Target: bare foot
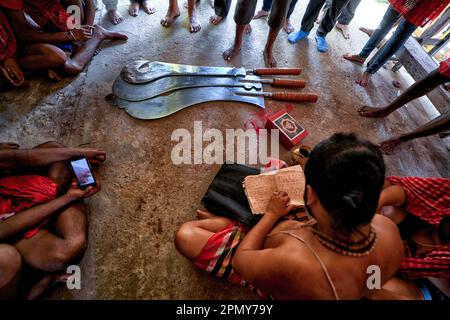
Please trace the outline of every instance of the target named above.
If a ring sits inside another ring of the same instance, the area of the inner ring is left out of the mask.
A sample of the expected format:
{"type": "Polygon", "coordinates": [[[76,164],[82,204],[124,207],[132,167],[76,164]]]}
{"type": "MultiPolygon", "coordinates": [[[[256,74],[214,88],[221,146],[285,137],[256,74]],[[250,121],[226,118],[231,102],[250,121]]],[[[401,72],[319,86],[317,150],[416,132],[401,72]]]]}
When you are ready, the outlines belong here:
{"type": "Polygon", "coordinates": [[[374,30],[369,28],[361,27],[360,26],[359,30],[365,33],[370,37],[373,34],[374,30]]]}
{"type": "Polygon", "coordinates": [[[388,155],[393,153],[398,146],[403,143],[402,142],[401,139],[397,138],[394,138],[383,142],[379,144],[379,147],[383,153],[388,155]]]}
{"type": "Polygon", "coordinates": [[[214,15],[210,17],[210,23],[214,25],[216,25],[220,23],[224,18],[220,16],[216,15],[214,15]]]}
{"type": "Polygon", "coordinates": [[[250,24],[247,24],[244,31],[245,34],[249,34],[252,33],[252,28],[250,24]]]}
{"type": "Polygon", "coordinates": [[[358,111],[359,115],[364,117],[375,118],[382,118],[387,116],[392,112],[384,108],[375,108],[367,106],[364,106],[358,109],[358,111]]]}
{"type": "Polygon", "coordinates": [[[336,27],[337,29],[341,31],[342,34],[345,39],[350,39],[349,25],[345,25],[338,23],[337,22],[336,27]]]}
{"type": "Polygon", "coordinates": [[[130,16],[137,17],[139,12],[140,7],[140,3],[133,2],[131,3],[130,4],[129,9],[128,11],[130,16]]]}
{"type": "Polygon", "coordinates": [[[363,65],[366,59],[358,55],[345,54],[344,53],[343,58],[352,62],[354,62],[358,64],[363,65]]]}
{"type": "Polygon", "coordinates": [[[369,81],[371,77],[371,74],[367,72],[364,72],[356,82],[358,84],[363,87],[367,87],[369,81]]]}
{"type": "Polygon", "coordinates": [[[289,34],[295,31],[295,29],[292,24],[291,25],[290,19],[286,19],[284,25],[283,29],[284,29],[287,34],[289,34]]]}
{"type": "Polygon", "coordinates": [[[228,49],[227,50],[223,52],[223,56],[224,60],[230,61],[231,60],[240,52],[241,48],[241,46],[234,45],[228,49]]]}
{"type": "Polygon", "coordinates": [[[150,15],[156,12],[156,10],[155,6],[150,3],[150,1],[148,1],[144,0],[143,2],[142,0],[142,8],[144,12],[150,15]]]}
{"type": "Polygon", "coordinates": [[[95,25],[92,37],[93,39],[95,38],[101,40],[127,40],[128,36],[119,32],[113,32],[106,29],[99,25],[95,25]]]}
{"type": "Polygon", "coordinates": [[[62,76],[60,75],[55,71],[51,69],[49,69],[47,73],[49,79],[53,81],[60,81],[62,80],[62,76]]]}
{"type": "Polygon", "coordinates": [[[108,15],[111,22],[112,23],[115,25],[119,24],[119,23],[123,22],[123,16],[116,10],[118,9],[115,9],[108,11],[108,15]]]}
{"type": "Polygon", "coordinates": [[[194,11],[189,19],[190,32],[193,33],[195,33],[201,30],[201,24],[198,18],[197,17],[196,11],[194,11]]]}
{"type": "Polygon", "coordinates": [[[277,62],[273,56],[273,55],[272,51],[265,49],[263,53],[265,64],[266,67],[273,68],[277,67],[277,62]]]}
{"type": "Polygon", "coordinates": [[[263,17],[265,17],[269,15],[269,12],[261,9],[261,10],[258,11],[253,18],[254,19],[259,19],[263,17]]]}
{"type": "Polygon", "coordinates": [[[179,17],[180,13],[179,8],[172,9],[169,7],[165,17],[161,20],[160,24],[164,27],[170,27],[173,23],[176,18],[179,17]]]}

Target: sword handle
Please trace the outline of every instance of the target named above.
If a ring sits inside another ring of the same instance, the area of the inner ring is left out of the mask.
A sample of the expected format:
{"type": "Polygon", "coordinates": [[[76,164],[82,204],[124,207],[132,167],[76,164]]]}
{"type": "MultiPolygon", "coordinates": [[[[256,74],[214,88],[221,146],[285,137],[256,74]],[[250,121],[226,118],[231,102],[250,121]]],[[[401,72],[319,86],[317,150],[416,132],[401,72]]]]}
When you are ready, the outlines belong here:
{"type": "Polygon", "coordinates": [[[301,73],[301,69],[293,68],[259,68],[253,70],[253,73],[257,75],[298,75],[301,73]]]}
{"type": "Polygon", "coordinates": [[[275,78],[277,79],[273,79],[272,86],[274,87],[293,88],[304,88],[306,84],[305,80],[295,80],[281,79],[275,78]]]}
{"type": "Polygon", "coordinates": [[[318,101],[318,96],[317,94],[309,93],[298,93],[278,92],[273,92],[275,93],[271,93],[271,98],[274,100],[284,101],[297,102],[310,102],[314,103],[318,101]]]}

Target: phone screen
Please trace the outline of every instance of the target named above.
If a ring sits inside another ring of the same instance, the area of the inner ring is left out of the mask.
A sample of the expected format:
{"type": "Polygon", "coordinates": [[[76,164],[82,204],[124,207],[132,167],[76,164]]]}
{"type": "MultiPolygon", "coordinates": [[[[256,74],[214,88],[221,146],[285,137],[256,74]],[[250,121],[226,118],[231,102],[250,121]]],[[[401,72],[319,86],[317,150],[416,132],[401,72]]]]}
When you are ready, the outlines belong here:
{"type": "Polygon", "coordinates": [[[95,180],[88,163],[86,158],[80,158],[82,159],[73,160],[71,161],[71,165],[78,181],[80,187],[95,184],[95,180]]]}

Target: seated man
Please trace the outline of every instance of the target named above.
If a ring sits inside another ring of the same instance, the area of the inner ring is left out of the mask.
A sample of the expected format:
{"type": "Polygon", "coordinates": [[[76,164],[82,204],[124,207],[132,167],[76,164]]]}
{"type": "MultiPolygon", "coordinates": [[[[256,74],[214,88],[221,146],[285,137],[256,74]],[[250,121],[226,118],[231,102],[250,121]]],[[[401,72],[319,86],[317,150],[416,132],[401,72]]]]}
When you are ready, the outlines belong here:
{"type": "Polygon", "coordinates": [[[391,220],[381,215],[375,215],[379,197],[384,181],[385,167],[381,154],[376,146],[351,134],[336,134],[317,145],[312,151],[305,167],[306,184],[304,197],[307,211],[314,218],[305,224],[294,220],[279,221],[290,211],[289,198],[283,190],[274,193],[261,220],[250,230],[239,223],[222,217],[202,214],[202,219],[183,224],[176,234],[175,243],[178,250],[198,267],[237,283],[247,283],[257,288],[267,296],[277,299],[359,299],[374,293],[367,285],[369,266],[379,266],[380,286],[395,274],[403,257],[403,247],[398,230],[391,220]]]}
{"type": "Polygon", "coordinates": [[[19,145],[8,143],[0,144],[0,178],[0,210],[0,299],[14,298],[17,293],[17,284],[23,264],[46,274],[33,288],[27,298],[35,298],[50,285],[58,273],[64,274],[68,264],[83,253],[86,248],[87,225],[86,212],[82,199],[92,196],[100,190],[100,185],[82,190],[70,180],[71,174],[66,161],[73,157],[85,155],[93,165],[100,165],[105,159],[106,153],[100,149],[80,148],[66,148],[55,142],[48,142],[31,149],[19,149],[19,145]]]}
{"type": "MultiPolygon", "coordinates": [[[[24,0],[21,9],[7,10],[6,13],[12,25],[16,35],[23,49],[19,58],[19,64],[25,71],[48,71],[49,78],[60,80],[60,75],[69,76],[74,76],[80,73],[94,56],[100,43],[104,40],[109,39],[126,40],[127,36],[123,34],[109,31],[98,25],[93,25],[95,10],[92,0],[84,1],[64,1],[65,5],[82,3],[81,25],[81,29],[68,29],[67,23],[71,18],[58,0],[38,1],[24,0]],[[69,59],[66,54],[70,55],[69,59]]],[[[23,0],[13,0],[19,3],[23,0]]]]}
{"type": "Polygon", "coordinates": [[[25,85],[25,77],[17,62],[17,42],[8,20],[2,10],[3,8],[10,9],[15,9],[20,8],[14,2],[4,1],[0,1],[0,90],[8,86],[19,87],[25,85]],[[2,84],[3,80],[5,80],[7,84],[2,84]]]}
{"type": "MultiPolygon", "coordinates": [[[[257,2],[256,0],[251,0],[247,1],[243,0],[238,0],[235,11],[234,18],[236,25],[236,32],[233,46],[223,53],[223,58],[226,60],[231,60],[239,53],[241,49],[244,32],[251,30],[249,25],[255,13],[257,2]]],[[[277,67],[277,62],[273,56],[272,52],[274,43],[285,21],[290,1],[288,0],[275,0],[272,5],[268,21],[268,24],[270,28],[265,48],[263,54],[266,67],[277,67]]]]}
{"type": "Polygon", "coordinates": [[[405,256],[400,267],[400,277],[389,281],[384,288],[400,298],[409,299],[442,300],[448,300],[450,295],[450,179],[440,178],[396,177],[389,177],[379,199],[379,212],[393,220],[398,226],[404,240],[405,250],[405,256]]]}

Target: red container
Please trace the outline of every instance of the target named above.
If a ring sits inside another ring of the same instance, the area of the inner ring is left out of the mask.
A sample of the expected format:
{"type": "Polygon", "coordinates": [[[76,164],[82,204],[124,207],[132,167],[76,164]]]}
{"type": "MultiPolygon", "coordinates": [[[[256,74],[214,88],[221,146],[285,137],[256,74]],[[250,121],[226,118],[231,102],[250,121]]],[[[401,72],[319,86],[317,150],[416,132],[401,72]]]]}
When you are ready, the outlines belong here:
{"type": "Polygon", "coordinates": [[[272,129],[279,129],[279,134],[280,142],[285,149],[289,150],[300,143],[302,139],[306,137],[308,133],[290,114],[283,110],[282,110],[269,117],[264,127],[269,130],[272,129]]]}

